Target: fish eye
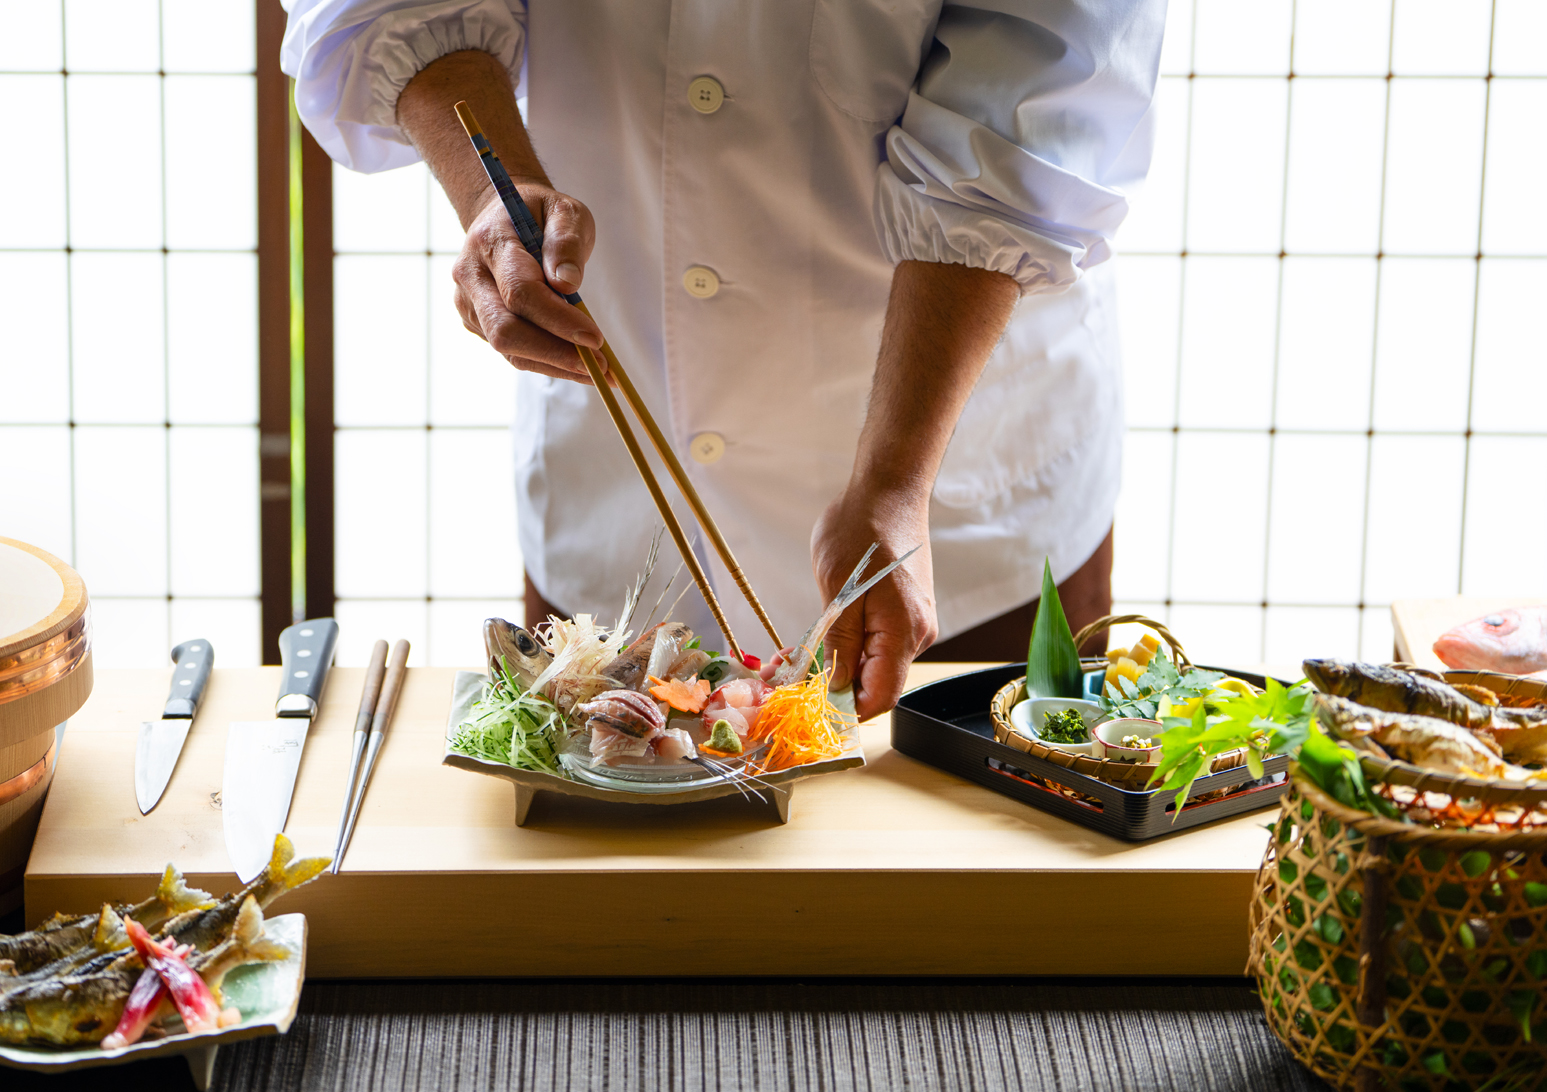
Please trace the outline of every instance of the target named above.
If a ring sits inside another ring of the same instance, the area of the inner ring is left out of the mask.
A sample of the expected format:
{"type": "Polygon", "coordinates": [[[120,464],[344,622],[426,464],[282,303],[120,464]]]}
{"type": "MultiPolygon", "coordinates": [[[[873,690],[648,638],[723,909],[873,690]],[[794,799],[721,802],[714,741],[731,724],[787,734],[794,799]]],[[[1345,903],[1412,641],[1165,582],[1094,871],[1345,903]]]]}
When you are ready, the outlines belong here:
{"type": "Polygon", "coordinates": [[[535,651],[535,641],[526,632],[518,630],[515,636],[516,643],[519,651],[526,655],[532,655],[535,651]]]}
{"type": "Polygon", "coordinates": [[[1491,627],[1503,626],[1505,620],[1502,616],[1496,615],[1488,615],[1483,618],[1484,624],[1491,627]]]}

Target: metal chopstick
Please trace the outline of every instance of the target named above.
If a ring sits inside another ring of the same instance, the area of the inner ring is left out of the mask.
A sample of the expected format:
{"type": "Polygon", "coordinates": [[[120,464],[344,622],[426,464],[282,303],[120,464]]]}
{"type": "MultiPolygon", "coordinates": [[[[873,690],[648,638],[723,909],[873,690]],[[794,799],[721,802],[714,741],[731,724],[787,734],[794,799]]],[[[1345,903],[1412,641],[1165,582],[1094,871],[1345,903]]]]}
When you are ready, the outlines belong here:
{"type": "MultiPolygon", "coordinates": [[[[410,643],[406,640],[399,640],[394,647],[372,720],[364,767],[348,807],[347,820],[342,828],[331,871],[336,875],[340,870],[343,857],[347,850],[386,732],[390,726],[406,675],[410,643]]],[[[384,649],[386,642],[379,642],[384,649]]]]}
{"type": "Polygon", "coordinates": [[[388,647],[386,640],[378,640],[373,647],[368,665],[353,737],[352,752],[344,799],[339,820],[333,857],[332,872],[337,872],[345,837],[345,832],[362,756],[364,753],[368,734],[384,679],[388,647]]]}

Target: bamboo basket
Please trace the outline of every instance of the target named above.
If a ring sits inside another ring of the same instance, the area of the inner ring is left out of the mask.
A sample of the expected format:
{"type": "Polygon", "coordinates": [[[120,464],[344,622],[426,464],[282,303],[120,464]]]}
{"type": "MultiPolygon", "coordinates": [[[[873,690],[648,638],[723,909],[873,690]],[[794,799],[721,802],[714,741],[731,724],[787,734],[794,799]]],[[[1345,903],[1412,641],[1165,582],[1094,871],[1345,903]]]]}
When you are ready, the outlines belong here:
{"type": "MultiPolygon", "coordinates": [[[[1547,787],[1440,775],[1403,762],[1361,759],[1368,784],[1414,821],[1407,824],[1344,807],[1294,771],[1255,886],[1250,909],[1249,971],[1256,977],[1268,1024],[1301,1062],[1341,1090],[1547,1089],[1547,787]]],[[[1547,696],[1547,684],[1521,679],[1510,690],[1526,700],[1547,696]]],[[[1451,672],[1446,681],[1466,682],[1478,672],[1451,672]]]]}
{"type": "MultiPolygon", "coordinates": [[[[1035,756],[1072,771],[1133,790],[1143,789],[1159,766],[1155,764],[1109,760],[1049,747],[1014,730],[1009,713],[1025,696],[1025,675],[1000,688],[991,702],[991,713],[997,742],[1035,756]]],[[[1194,666],[1179,642],[1163,624],[1138,614],[1104,615],[1084,627],[1074,636],[1077,649],[1090,638],[1116,625],[1136,623],[1153,630],[1171,649],[1174,662],[1183,673],[1194,666]]],[[[1241,766],[1246,762],[1246,750],[1240,749],[1216,755],[1209,772],[1219,772],[1241,766]]],[[[1106,659],[1098,657],[1081,659],[1082,669],[1088,670],[1106,665],[1106,659]]]]}

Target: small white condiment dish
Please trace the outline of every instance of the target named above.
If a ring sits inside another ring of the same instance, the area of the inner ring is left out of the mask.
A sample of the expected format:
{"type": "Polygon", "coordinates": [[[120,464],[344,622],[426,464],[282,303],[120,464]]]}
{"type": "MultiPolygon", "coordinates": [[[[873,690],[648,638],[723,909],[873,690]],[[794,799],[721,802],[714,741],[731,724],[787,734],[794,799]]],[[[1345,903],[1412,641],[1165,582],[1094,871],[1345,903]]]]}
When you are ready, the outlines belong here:
{"type": "Polygon", "coordinates": [[[1089,736],[1086,742],[1075,744],[1053,742],[1044,738],[1041,733],[1045,713],[1072,709],[1078,711],[1089,732],[1106,715],[1097,702],[1080,699],[1056,698],[1040,698],[1022,701],[1011,709],[1011,723],[1017,732],[1050,748],[1078,754],[1095,755],[1099,744],[1094,736],[1089,736]]]}
{"type": "Polygon", "coordinates": [[[1103,722],[1094,729],[1099,756],[1111,760],[1144,763],[1157,763],[1161,755],[1161,747],[1157,741],[1153,747],[1141,748],[1121,743],[1125,736],[1139,736],[1154,740],[1165,728],[1159,721],[1139,718],[1120,718],[1103,722]]]}

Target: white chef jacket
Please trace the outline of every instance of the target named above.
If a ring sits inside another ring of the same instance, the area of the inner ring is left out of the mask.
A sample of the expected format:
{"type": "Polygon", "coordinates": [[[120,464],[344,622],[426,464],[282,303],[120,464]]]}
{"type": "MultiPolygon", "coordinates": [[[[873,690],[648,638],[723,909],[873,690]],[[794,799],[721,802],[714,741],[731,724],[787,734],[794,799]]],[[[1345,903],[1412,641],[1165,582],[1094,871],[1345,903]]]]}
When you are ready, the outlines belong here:
{"type": "MultiPolygon", "coordinates": [[[[527,99],[527,126],[555,186],[588,204],[598,239],[581,288],[591,310],[679,453],[785,641],[794,640],[820,609],[808,544],[815,519],[848,482],[875,363],[893,266],[904,259],[959,263],[1011,274],[1024,296],[962,415],[932,493],[930,519],[940,633],[947,638],[1037,596],[1044,556],[1062,581],[1092,555],[1110,527],[1120,474],[1121,382],[1112,283],[1101,263],[1149,162],[1164,0],[291,0],[282,56],[303,122],[337,162],[370,173],[418,160],[395,121],[395,102],[412,75],[449,51],[480,48],[501,59],[527,99]],[[723,87],[723,105],[705,114],[689,103],[689,83],[706,75],[723,87]],[[720,287],[706,299],[685,290],[686,272],[712,269],[720,287]],[[687,457],[695,437],[724,453],[707,466],[687,457]]],[[[520,545],[528,572],[551,603],[611,618],[659,520],[594,390],[522,372],[514,427],[520,545]]],[[[757,650],[761,629],[712,551],[702,551],[738,639],[757,650]]],[[[708,613],[685,599],[676,616],[712,634],[708,613]]]]}

